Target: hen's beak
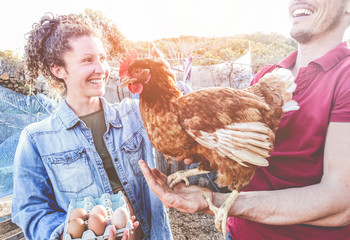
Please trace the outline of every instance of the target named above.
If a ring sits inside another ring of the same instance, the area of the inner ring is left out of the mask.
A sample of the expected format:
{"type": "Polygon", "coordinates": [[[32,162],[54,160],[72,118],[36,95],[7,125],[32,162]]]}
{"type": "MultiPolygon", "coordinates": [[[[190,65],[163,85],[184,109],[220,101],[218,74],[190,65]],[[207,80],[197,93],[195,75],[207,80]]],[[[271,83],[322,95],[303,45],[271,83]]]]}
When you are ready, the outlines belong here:
{"type": "Polygon", "coordinates": [[[149,69],[144,69],[141,74],[136,78],[131,78],[127,77],[123,78],[121,84],[121,88],[124,88],[126,85],[138,83],[148,83],[148,82],[150,79],[151,78],[150,71],[149,69]]]}
{"type": "Polygon", "coordinates": [[[128,85],[134,82],[134,80],[127,77],[125,77],[124,79],[123,77],[121,84],[121,88],[123,88],[128,85]]]}

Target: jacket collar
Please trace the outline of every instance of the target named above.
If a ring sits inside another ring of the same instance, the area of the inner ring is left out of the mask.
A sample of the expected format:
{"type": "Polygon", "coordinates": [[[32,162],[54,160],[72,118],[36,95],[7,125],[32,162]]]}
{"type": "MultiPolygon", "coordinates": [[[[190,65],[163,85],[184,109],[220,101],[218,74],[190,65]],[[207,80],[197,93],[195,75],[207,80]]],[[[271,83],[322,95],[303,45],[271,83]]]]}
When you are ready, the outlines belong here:
{"type": "Polygon", "coordinates": [[[104,110],[105,118],[107,126],[107,128],[110,124],[117,128],[123,127],[122,126],[122,125],[118,109],[120,108],[113,107],[108,103],[107,102],[105,98],[101,97],[100,96],[100,100],[102,104],[104,110]]]}
{"type": "MultiPolygon", "coordinates": [[[[80,120],[79,118],[73,111],[69,106],[66,101],[67,100],[63,100],[57,109],[56,113],[64,126],[67,130],[75,126],[80,120]]],[[[101,101],[105,116],[107,127],[111,124],[112,125],[117,128],[123,127],[122,126],[120,118],[119,113],[116,108],[111,107],[103,97],[100,97],[100,101],[101,101]]]]}
{"type": "MultiPolygon", "coordinates": [[[[321,66],[324,71],[328,71],[329,70],[336,65],[345,58],[349,56],[350,56],[350,50],[348,47],[347,42],[342,42],[342,43],[321,57],[310,62],[309,64],[313,63],[318,65],[321,66]]],[[[298,52],[298,50],[297,50],[293,52],[287,57],[279,63],[278,62],[277,66],[280,67],[289,69],[290,68],[295,64],[298,52]]]]}

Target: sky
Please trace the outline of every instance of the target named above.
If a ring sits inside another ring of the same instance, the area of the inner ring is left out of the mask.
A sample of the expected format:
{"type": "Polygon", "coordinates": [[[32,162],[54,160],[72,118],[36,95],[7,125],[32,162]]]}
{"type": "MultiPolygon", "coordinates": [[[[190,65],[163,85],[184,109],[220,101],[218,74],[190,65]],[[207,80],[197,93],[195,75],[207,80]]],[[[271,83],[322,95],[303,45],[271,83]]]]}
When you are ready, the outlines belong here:
{"type": "Polygon", "coordinates": [[[205,36],[209,37],[232,36],[243,33],[262,32],[268,33],[275,32],[288,36],[289,22],[287,8],[289,0],[164,0],[48,0],[8,0],[1,4],[0,25],[0,51],[11,50],[22,53],[25,43],[25,34],[30,31],[33,23],[38,22],[47,11],[56,14],[83,13],[86,8],[100,11],[108,18],[112,20],[127,39],[134,41],[142,40],[149,41],[170,37],[177,37],[182,35],[191,36],[205,36]]]}

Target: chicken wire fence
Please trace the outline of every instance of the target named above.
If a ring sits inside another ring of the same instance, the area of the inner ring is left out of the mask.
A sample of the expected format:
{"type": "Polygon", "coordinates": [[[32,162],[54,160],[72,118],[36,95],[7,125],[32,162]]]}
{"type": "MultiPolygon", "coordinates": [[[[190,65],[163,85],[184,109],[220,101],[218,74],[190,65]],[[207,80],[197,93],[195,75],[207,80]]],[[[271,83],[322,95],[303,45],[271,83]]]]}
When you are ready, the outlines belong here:
{"type": "Polygon", "coordinates": [[[22,95],[0,86],[0,161],[0,198],[7,196],[12,194],[13,180],[12,181],[13,173],[13,163],[15,151],[17,146],[20,133],[24,127],[31,123],[39,121],[48,116],[57,106],[58,103],[42,94],[32,95],[22,95]]]}

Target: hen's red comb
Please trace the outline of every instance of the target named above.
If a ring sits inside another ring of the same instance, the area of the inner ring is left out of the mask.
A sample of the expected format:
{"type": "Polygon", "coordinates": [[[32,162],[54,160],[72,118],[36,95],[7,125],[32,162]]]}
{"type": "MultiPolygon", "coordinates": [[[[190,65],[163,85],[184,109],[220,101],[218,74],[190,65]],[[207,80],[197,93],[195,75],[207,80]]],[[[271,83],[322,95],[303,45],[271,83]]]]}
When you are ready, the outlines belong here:
{"type": "Polygon", "coordinates": [[[127,77],[128,69],[135,61],[138,57],[138,53],[134,50],[133,50],[126,53],[125,57],[122,57],[119,62],[120,63],[119,76],[122,78],[124,78],[126,75],[127,77]]]}

